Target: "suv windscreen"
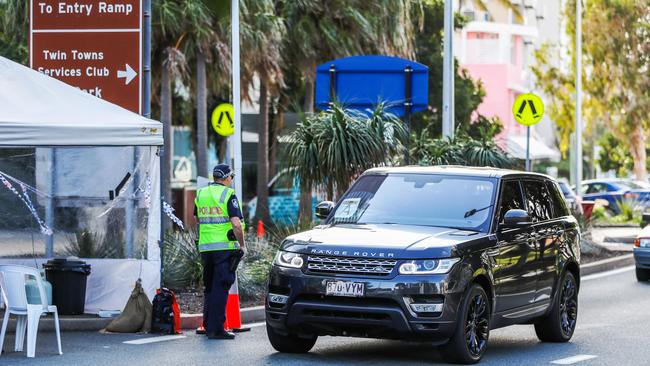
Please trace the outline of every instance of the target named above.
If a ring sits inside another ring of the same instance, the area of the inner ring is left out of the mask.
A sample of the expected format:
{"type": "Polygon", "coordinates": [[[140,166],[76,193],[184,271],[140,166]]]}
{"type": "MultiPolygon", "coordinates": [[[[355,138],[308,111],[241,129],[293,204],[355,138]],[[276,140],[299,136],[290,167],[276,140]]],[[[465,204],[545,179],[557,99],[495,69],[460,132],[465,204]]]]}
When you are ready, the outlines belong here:
{"type": "Polygon", "coordinates": [[[424,174],[392,174],[388,175],[370,175],[361,177],[341,200],[333,216],[331,223],[380,224],[396,224],[447,227],[488,232],[492,214],[495,180],[486,178],[424,174]]]}

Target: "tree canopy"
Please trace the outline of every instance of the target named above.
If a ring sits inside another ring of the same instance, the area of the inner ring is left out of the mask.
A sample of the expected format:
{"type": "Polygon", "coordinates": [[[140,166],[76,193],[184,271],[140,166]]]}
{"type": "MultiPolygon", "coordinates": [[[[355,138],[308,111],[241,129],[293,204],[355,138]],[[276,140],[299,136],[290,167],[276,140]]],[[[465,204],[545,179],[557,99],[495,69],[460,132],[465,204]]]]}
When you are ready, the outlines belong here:
{"type": "MultiPolygon", "coordinates": [[[[632,169],[637,179],[647,180],[646,155],[645,151],[647,130],[650,126],[648,115],[650,108],[650,3],[642,0],[591,0],[586,2],[583,17],[583,71],[582,79],[584,95],[583,115],[589,129],[600,127],[606,128],[621,144],[625,145],[634,162],[632,169]]],[[[569,50],[571,64],[565,67],[558,61],[557,45],[545,45],[536,54],[538,66],[533,69],[538,84],[549,98],[548,109],[551,118],[558,125],[561,152],[566,153],[570,144],[570,137],[574,130],[575,108],[575,0],[569,0],[564,11],[567,26],[566,31],[572,41],[569,50]]]]}

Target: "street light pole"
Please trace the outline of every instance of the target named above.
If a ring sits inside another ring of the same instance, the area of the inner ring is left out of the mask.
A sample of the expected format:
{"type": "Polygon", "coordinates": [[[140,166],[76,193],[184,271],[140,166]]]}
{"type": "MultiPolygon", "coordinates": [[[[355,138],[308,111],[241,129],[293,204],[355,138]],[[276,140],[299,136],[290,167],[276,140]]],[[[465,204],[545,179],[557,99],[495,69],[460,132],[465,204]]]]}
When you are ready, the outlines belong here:
{"type": "Polygon", "coordinates": [[[231,20],[232,64],[232,83],[235,132],[231,138],[235,140],[231,145],[234,151],[232,155],[234,162],[234,170],[236,173],[234,181],[235,185],[235,193],[240,200],[243,199],[242,174],[242,142],[241,105],[240,82],[240,53],[239,0],[232,0],[231,4],[231,20]]]}
{"type": "Polygon", "coordinates": [[[576,96],[575,119],[575,132],[576,140],[575,159],[576,193],[579,197],[582,195],[581,190],[581,184],[583,171],[582,166],[582,133],[583,129],[582,124],[582,78],[581,80],[582,70],[581,62],[582,56],[582,0],[577,0],[576,3],[576,82],[576,96]]]}
{"type": "Polygon", "coordinates": [[[453,13],[453,0],[445,0],[444,11],[444,46],[443,69],[443,74],[442,129],[443,137],[449,137],[453,138],[454,134],[454,68],[453,45],[453,34],[454,30],[453,13]]]}

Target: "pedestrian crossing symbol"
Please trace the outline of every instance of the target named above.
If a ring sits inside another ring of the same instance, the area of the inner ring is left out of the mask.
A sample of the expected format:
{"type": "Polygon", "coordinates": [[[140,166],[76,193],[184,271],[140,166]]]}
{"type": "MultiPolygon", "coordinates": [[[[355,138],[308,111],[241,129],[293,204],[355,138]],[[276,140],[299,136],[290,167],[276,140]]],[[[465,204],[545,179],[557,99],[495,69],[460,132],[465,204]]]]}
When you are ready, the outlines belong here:
{"type": "Polygon", "coordinates": [[[215,108],[212,113],[211,117],[211,121],[213,128],[219,135],[227,137],[233,135],[235,126],[234,121],[234,109],[232,104],[228,103],[222,103],[215,108]]]}
{"type": "Polygon", "coordinates": [[[527,126],[532,126],[540,121],[544,114],[544,105],[540,97],[531,93],[526,93],[518,96],[513,105],[512,110],[516,121],[521,124],[527,126]]]}

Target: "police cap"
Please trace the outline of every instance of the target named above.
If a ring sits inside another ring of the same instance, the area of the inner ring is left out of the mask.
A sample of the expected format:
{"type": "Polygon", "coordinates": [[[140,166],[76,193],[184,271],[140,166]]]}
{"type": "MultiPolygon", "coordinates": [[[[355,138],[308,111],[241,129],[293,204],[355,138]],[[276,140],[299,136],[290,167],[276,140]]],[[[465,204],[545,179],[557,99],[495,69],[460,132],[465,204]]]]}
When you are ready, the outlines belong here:
{"type": "Polygon", "coordinates": [[[229,165],[225,164],[219,164],[214,167],[213,171],[213,175],[214,179],[224,179],[234,175],[229,165]]]}

